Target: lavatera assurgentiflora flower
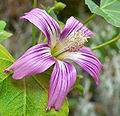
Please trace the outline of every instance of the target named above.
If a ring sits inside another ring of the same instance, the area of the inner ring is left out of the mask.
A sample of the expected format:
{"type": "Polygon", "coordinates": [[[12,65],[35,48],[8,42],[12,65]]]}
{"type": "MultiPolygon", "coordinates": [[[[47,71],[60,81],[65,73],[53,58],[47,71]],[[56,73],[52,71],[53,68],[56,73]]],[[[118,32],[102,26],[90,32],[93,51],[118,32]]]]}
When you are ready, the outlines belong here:
{"type": "Polygon", "coordinates": [[[33,75],[44,72],[46,70],[54,64],[56,64],[55,65],[52,72],[50,80],[50,85],[48,95],[48,105],[46,111],[51,109],[51,107],[55,107],[55,110],[60,110],[60,108],[65,98],[69,91],[75,83],[77,74],[74,66],[66,61],[67,60],[71,60],[77,63],[92,76],[95,81],[95,82],[98,86],[98,80],[99,74],[103,66],[93,53],[90,48],[84,46],[84,44],[90,36],[94,34],[94,33],[90,31],[87,27],[77,20],[72,16],[67,20],[65,25],[63,29],[63,31],[61,31],[59,26],[57,22],[50,16],[48,15],[46,11],[38,8],[36,8],[25,14],[26,15],[19,18],[22,19],[26,19],[29,21],[41,30],[47,38],[48,43],[41,43],[34,46],[26,51],[18,60],[5,70],[2,72],[6,72],[13,69],[13,73],[14,72],[12,76],[15,80],[21,79],[27,76],[33,75]]]}

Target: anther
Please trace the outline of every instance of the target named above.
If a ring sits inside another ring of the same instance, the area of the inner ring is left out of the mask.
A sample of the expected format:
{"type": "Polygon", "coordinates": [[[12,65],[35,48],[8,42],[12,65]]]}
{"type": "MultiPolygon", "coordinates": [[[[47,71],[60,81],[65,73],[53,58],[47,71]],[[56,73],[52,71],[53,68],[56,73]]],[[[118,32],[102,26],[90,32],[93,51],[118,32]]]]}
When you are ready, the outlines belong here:
{"type": "Polygon", "coordinates": [[[76,32],[77,31],[73,32],[69,35],[65,41],[66,47],[63,49],[67,50],[69,47],[70,52],[71,50],[74,51],[76,50],[74,49],[81,50],[79,49],[83,47],[85,42],[88,42],[87,38],[88,40],[89,36],[88,38],[86,31],[84,34],[84,31],[80,31],[76,32]]]}

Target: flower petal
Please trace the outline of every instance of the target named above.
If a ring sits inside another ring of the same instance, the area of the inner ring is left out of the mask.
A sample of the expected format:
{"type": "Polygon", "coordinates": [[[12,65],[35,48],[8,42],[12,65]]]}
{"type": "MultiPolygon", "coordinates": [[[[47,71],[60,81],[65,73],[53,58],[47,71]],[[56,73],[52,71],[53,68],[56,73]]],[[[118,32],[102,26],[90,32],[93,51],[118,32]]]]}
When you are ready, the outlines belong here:
{"type": "Polygon", "coordinates": [[[67,38],[73,31],[79,32],[77,31],[81,31],[80,30],[87,34],[87,36],[90,36],[94,34],[92,31],[91,31],[79,21],[72,16],[67,20],[67,21],[63,30],[61,34],[60,40],[61,39],[67,38]]]}
{"type": "Polygon", "coordinates": [[[2,72],[10,71],[8,70],[13,70],[14,74],[13,73],[12,77],[17,80],[19,79],[22,79],[24,77],[37,74],[37,73],[41,73],[48,69],[51,66],[55,63],[54,58],[51,56],[50,49],[48,46],[48,44],[44,43],[43,44],[39,44],[27,50],[18,60],[5,70],[2,72]]]}
{"type": "Polygon", "coordinates": [[[71,52],[66,52],[62,54],[58,57],[58,59],[67,60],[72,60],[79,64],[84,70],[85,70],[92,76],[96,83],[97,86],[98,84],[99,79],[98,81],[99,74],[100,72],[103,67],[101,63],[100,62],[93,53],[90,48],[86,47],[84,47],[79,50],[81,51],[71,52]]]}
{"type": "Polygon", "coordinates": [[[52,46],[53,48],[55,45],[57,40],[59,39],[60,35],[61,31],[60,33],[60,28],[56,21],[50,16],[48,15],[46,11],[38,8],[36,8],[27,13],[24,14],[26,15],[19,18],[22,19],[26,19],[28,20],[41,30],[47,38],[48,40],[48,44],[52,46]]]}
{"type": "Polygon", "coordinates": [[[46,110],[50,110],[52,108],[50,107],[55,107],[56,110],[60,110],[60,108],[66,96],[71,88],[74,84],[76,80],[76,70],[74,66],[72,64],[60,61],[56,61],[56,64],[54,68],[51,76],[50,85],[48,97],[48,105],[46,110]]]}

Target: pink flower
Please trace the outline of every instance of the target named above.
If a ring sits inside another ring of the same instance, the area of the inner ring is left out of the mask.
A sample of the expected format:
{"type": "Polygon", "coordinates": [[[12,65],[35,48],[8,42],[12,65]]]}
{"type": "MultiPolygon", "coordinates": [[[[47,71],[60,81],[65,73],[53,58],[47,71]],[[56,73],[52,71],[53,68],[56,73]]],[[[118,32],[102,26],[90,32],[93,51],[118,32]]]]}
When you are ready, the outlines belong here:
{"type": "Polygon", "coordinates": [[[89,29],[80,22],[73,17],[73,16],[68,19],[66,23],[62,32],[61,31],[59,26],[56,21],[43,10],[41,9],[35,8],[20,18],[22,19],[26,19],[28,20],[41,30],[47,38],[48,42],[49,43],[42,43],[35,46],[27,50],[18,60],[5,70],[3,71],[6,71],[13,70],[14,74],[12,76],[15,80],[21,79],[27,76],[34,75],[38,73],[42,73],[50,67],[55,63],[55,65],[52,74],[51,73],[50,86],[48,96],[48,105],[46,110],[50,110],[52,108],[50,107],[55,107],[56,110],[60,110],[60,108],[67,94],[74,84],[76,80],[76,75],[77,75],[75,67],[71,64],[65,61],[67,60],[71,60],[77,63],[92,76],[98,86],[98,79],[99,73],[101,70],[103,66],[93,53],[90,48],[86,47],[84,47],[84,42],[86,42],[89,37],[94,34],[89,29]]]}

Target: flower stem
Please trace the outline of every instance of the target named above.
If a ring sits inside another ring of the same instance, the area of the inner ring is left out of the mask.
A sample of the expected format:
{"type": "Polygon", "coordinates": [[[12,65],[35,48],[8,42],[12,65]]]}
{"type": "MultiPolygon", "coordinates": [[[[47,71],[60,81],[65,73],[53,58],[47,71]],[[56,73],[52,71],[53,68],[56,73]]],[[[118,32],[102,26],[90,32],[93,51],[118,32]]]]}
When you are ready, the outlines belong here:
{"type": "Polygon", "coordinates": [[[116,41],[120,38],[120,32],[115,38],[102,44],[95,47],[91,49],[92,51],[100,48],[110,44],[116,41]]]}
{"type": "Polygon", "coordinates": [[[55,7],[51,7],[48,12],[49,14],[53,9],[54,11],[55,7]]]}
{"type": "MultiPolygon", "coordinates": [[[[32,27],[32,44],[34,47],[35,43],[35,35],[36,29],[34,24],[32,27]]],[[[33,7],[36,8],[37,6],[37,0],[34,0],[34,4],[33,7]]]]}
{"type": "Polygon", "coordinates": [[[40,43],[42,36],[42,32],[40,32],[39,40],[38,41],[38,45],[40,43]]]}
{"type": "Polygon", "coordinates": [[[96,16],[96,14],[93,14],[93,15],[88,18],[88,19],[83,22],[83,26],[84,25],[86,24],[96,16]]]}
{"type": "Polygon", "coordinates": [[[45,40],[44,38],[43,43],[46,43],[47,39],[45,36],[45,40]]]}

